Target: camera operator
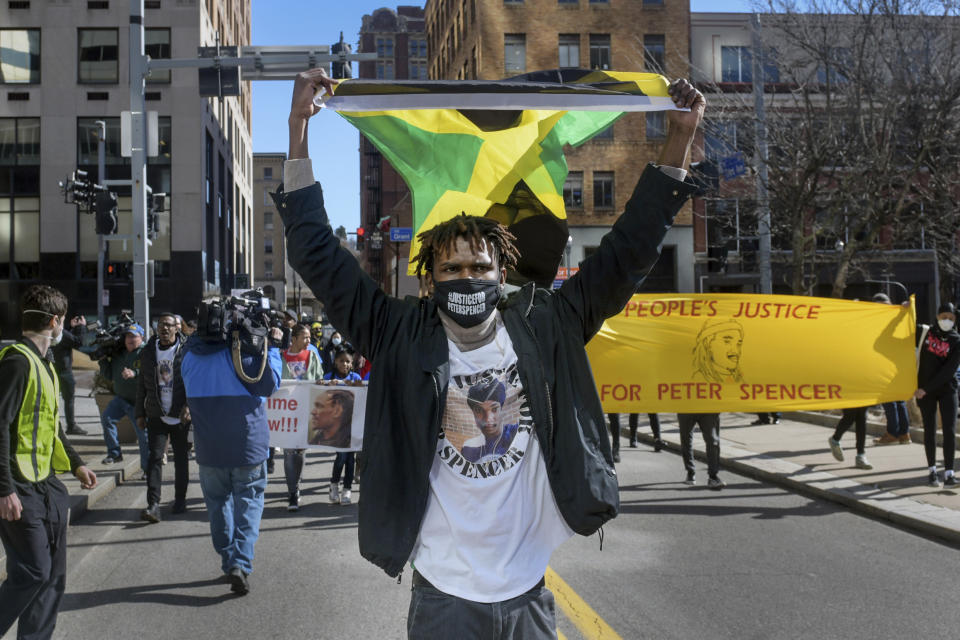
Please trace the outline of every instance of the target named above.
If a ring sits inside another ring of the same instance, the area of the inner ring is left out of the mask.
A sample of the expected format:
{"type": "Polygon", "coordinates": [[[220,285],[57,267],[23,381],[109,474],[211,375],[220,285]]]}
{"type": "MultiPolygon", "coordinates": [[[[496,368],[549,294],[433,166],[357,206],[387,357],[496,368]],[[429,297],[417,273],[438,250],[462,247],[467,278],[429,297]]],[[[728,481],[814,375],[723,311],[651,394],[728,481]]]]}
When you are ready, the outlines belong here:
{"type": "Polygon", "coordinates": [[[63,329],[61,342],[51,348],[53,354],[55,367],[59,380],[61,394],[63,398],[63,414],[66,421],[66,434],[71,435],[87,435],[87,431],[77,425],[75,417],[74,399],[76,384],[73,374],[73,350],[79,347],[81,342],[78,338],[86,328],[86,320],[83,315],[73,317],[70,321],[70,331],[63,329]]]}
{"type": "Polygon", "coordinates": [[[117,424],[125,415],[129,417],[137,437],[140,454],[141,468],[145,474],[148,463],[148,448],[145,431],[137,425],[134,408],[136,400],[144,337],[144,328],[134,322],[123,329],[123,348],[108,355],[99,362],[101,375],[113,383],[114,396],[101,415],[101,423],[108,455],[101,462],[108,465],[123,460],[117,430],[117,424]]]}
{"type": "Polygon", "coordinates": [[[201,304],[197,332],[187,342],[181,370],[190,414],[193,424],[200,483],[207,509],[213,545],[221,557],[221,570],[228,576],[232,592],[242,595],[249,591],[248,577],[252,570],[255,542],[258,536],[267,479],[266,463],[269,444],[269,433],[264,399],[279,387],[281,376],[281,357],[277,344],[284,338],[280,328],[269,329],[270,347],[265,345],[268,330],[264,321],[256,322],[235,307],[234,300],[221,307],[218,300],[201,304]]]}
{"type": "Polygon", "coordinates": [[[180,416],[186,401],[181,369],[186,339],[178,333],[176,316],[164,312],[157,317],[157,334],[148,341],[142,353],[141,367],[135,405],[135,413],[138,427],[146,430],[150,449],[147,470],[147,507],[141,514],[141,519],[153,523],[160,522],[159,504],[161,493],[163,457],[169,436],[174,452],[175,480],[175,497],[171,513],[178,514],[186,511],[186,494],[189,480],[188,461],[188,427],[180,421],[180,416]]]}

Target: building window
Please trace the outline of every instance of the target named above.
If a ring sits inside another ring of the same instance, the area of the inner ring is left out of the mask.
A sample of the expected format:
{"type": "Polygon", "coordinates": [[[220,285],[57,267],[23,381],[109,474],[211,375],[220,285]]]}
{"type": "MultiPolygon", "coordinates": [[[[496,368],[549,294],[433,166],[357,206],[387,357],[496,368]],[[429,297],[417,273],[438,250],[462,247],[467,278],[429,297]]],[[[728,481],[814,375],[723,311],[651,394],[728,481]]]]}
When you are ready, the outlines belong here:
{"type": "Polygon", "coordinates": [[[658,6],[662,6],[663,4],[663,0],[642,0],[642,4],[646,6],[649,5],[658,6]]]}
{"type": "Polygon", "coordinates": [[[273,230],[273,212],[267,211],[263,213],[264,230],[273,230]]]}
{"type": "Polygon", "coordinates": [[[662,74],[665,72],[665,36],[661,34],[646,34],[644,37],[644,52],[645,70],[652,72],[662,74]]]}
{"type": "Polygon", "coordinates": [[[525,1],[523,0],[503,0],[504,4],[521,4],[525,1]]]}
{"type": "Polygon", "coordinates": [[[263,170],[263,178],[266,180],[272,180],[273,178],[273,167],[264,167],[263,170]]]}
{"type": "Polygon", "coordinates": [[[394,41],[392,37],[381,37],[376,37],[376,52],[378,58],[394,58],[394,41]]]}
{"type": "MultiPolygon", "coordinates": [[[[148,28],[144,30],[144,47],[145,53],[153,59],[169,59],[171,56],[171,33],[169,28],[148,28]]],[[[152,70],[150,74],[145,81],[150,84],[169,84],[171,81],[171,70],[167,69],[165,70],[152,70]]]]}
{"type": "Polygon", "coordinates": [[[666,115],[664,111],[646,112],[646,140],[663,140],[666,136],[666,115]]]}
{"type": "Polygon", "coordinates": [[[264,252],[267,254],[273,254],[273,249],[274,243],[272,234],[270,235],[265,235],[264,240],[264,252]]]}
{"type": "Polygon", "coordinates": [[[427,58],[427,42],[425,39],[417,38],[413,38],[409,40],[409,58],[427,58]]]}
{"type": "Polygon", "coordinates": [[[379,60],[376,64],[376,78],[378,79],[391,80],[395,78],[394,65],[393,61],[387,60],[379,60]]]}
{"type": "Polygon", "coordinates": [[[40,29],[0,29],[0,84],[33,84],[40,83],[40,29]]]}
{"type": "Polygon", "coordinates": [[[563,189],[563,193],[564,203],[567,208],[573,208],[578,209],[583,207],[583,172],[579,171],[572,171],[568,173],[563,189]]]}
{"type": "Polygon", "coordinates": [[[118,83],[118,29],[78,29],[78,82],[94,84],[101,83],[106,84],[110,83],[114,84],[118,83]]]}
{"type": "Polygon", "coordinates": [[[590,65],[591,69],[610,69],[611,59],[611,42],[609,34],[590,34],[589,38],[590,58],[590,65]]]}
{"type": "Polygon", "coordinates": [[[746,46],[721,46],[721,82],[752,82],[752,52],[750,47],[746,46]]]}
{"type": "Polygon", "coordinates": [[[427,68],[427,62],[424,60],[411,60],[409,63],[409,79],[414,80],[424,80],[428,79],[427,68]]]}
{"type": "Polygon", "coordinates": [[[558,47],[559,51],[559,67],[563,68],[566,67],[575,68],[579,67],[579,51],[580,41],[579,34],[560,34],[558,47]]]}
{"type": "Polygon", "coordinates": [[[592,140],[613,140],[614,125],[612,124],[607,127],[593,136],[592,140]]]}
{"type": "Polygon", "coordinates": [[[265,189],[263,193],[263,204],[265,207],[269,207],[273,205],[273,201],[269,191],[265,189]]]}
{"type": "Polygon", "coordinates": [[[273,260],[264,260],[264,278],[269,279],[273,278],[273,260]]]}
{"type": "Polygon", "coordinates": [[[40,233],[40,118],[0,118],[0,279],[31,279],[39,277],[40,233]]]}
{"type": "Polygon", "coordinates": [[[509,73],[514,72],[523,72],[526,70],[525,51],[525,34],[504,34],[504,51],[505,71],[509,73]]]}
{"type": "Polygon", "coordinates": [[[578,4],[579,0],[558,0],[558,4],[578,4]]]}
{"type": "Polygon", "coordinates": [[[612,209],[614,206],[614,172],[601,172],[595,171],[593,174],[593,197],[595,209],[612,209]]]}

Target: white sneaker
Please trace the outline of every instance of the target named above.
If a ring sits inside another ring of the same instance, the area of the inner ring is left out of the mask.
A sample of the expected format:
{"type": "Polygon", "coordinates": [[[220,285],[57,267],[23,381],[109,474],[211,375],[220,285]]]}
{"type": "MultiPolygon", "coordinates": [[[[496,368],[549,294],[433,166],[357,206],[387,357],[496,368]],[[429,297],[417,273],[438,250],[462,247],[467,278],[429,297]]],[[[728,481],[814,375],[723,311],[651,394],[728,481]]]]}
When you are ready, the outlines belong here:
{"type": "Polygon", "coordinates": [[[828,438],[828,444],[830,448],[832,454],[835,459],[839,461],[844,461],[844,455],[839,441],[834,439],[832,436],[828,438]]]}
{"type": "Polygon", "coordinates": [[[340,499],[340,505],[347,505],[351,504],[351,490],[345,489],[342,493],[340,499]]]}
{"type": "Polygon", "coordinates": [[[335,504],[341,500],[340,499],[339,486],[336,484],[331,484],[329,492],[329,502],[335,504]]]}
{"type": "Polygon", "coordinates": [[[873,469],[873,465],[869,462],[864,454],[857,454],[855,460],[855,468],[867,470],[873,469]]]}

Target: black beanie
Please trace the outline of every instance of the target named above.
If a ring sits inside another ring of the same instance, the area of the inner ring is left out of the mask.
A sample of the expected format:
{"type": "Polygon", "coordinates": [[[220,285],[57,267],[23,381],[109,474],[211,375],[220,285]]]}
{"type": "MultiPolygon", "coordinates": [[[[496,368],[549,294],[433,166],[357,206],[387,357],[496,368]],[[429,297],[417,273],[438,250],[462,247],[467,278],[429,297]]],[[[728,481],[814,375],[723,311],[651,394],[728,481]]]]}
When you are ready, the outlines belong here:
{"type": "Polygon", "coordinates": [[[955,307],[954,307],[953,303],[949,302],[945,302],[940,305],[938,309],[937,314],[938,315],[942,313],[950,313],[956,315],[955,307]]]}

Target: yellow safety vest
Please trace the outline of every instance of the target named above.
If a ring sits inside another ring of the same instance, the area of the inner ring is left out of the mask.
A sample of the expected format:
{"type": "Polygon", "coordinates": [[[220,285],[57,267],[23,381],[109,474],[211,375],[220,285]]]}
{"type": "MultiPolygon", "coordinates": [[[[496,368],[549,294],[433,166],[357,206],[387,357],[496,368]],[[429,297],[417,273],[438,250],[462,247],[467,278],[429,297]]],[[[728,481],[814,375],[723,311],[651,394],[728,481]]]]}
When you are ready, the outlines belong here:
{"type": "Polygon", "coordinates": [[[30,365],[30,371],[17,421],[17,434],[14,452],[14,457],[21,475],[30,482],[38,482],[46,479],[52,474],[71,470],[70,462],[59,436],[59,381],[48,365],[27,346],[21,343],[16,343],[0,351],[0,359],[4,358],[12,349],[24,355],[30,365]]]}

